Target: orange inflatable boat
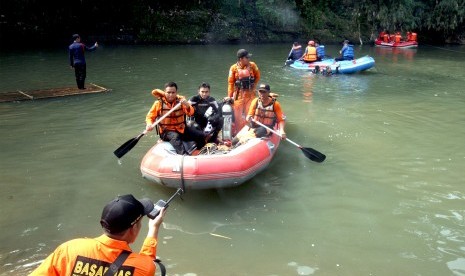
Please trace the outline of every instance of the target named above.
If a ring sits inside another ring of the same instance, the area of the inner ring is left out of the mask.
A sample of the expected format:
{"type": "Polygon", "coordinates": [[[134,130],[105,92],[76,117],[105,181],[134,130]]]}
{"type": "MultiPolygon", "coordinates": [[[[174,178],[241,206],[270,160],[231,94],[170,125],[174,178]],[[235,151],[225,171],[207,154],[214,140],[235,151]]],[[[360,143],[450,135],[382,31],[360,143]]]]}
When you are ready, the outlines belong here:
{"type": "MultiPolygon", "coordinates": [[[[240,185],[252,178],[257,174],[266,169],[274,156],[280,144],[280,138],[275,133],[270,136],[265,138],[260,138],[250,137],[240,142],[234,147],[218,146],[214,145],[210,148],[204,147],[199,155],[178,155],[170,143],[166,142],[160,141],[147,152],[142,161],[140,167],[143,177],[158,184],[172,188],[193,189],[210,189],[234,187],[240,185]]],[[[249,131],[247,126],[240,132],[245,132],[249,131]]]]}

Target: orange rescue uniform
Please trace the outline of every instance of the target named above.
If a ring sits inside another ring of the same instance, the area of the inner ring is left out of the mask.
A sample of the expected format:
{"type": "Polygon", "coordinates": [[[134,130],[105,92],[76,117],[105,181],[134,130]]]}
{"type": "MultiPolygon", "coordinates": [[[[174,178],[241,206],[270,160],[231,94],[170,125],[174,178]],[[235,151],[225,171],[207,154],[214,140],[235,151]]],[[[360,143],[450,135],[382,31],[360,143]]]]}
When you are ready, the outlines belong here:
{"type": "MultiPolygon", "coordinates": [[[[123,250],[133,252],[126,241],[112,239],[105,235],[101,236],[93,239],[83,238],[71,240],[60,245],[52,254],[48,256],[40,266],[29,275],[33,276],[44,275],[87,275],[102,276],[123,250]]],[[[116,275],[138,276],[155,275],[155,264],[157,240],[148,236],[144,241],[140,253],[131,253],[125,261],[116,275]]]]}
{"type": "MultiPolygon", "coordinates": [[[[191,106],[188,108],[182,105],[160,122],[159,125],[160,134],[166,131],[176,131],[180,133],[184,133],[185,127],[185,120],[184,115],[193,116],[195,109],[191,106]]],[[[173,102],[169,104],[164,96],[157,101],[153,104],[146,117],[146,124],[153,124],[156,118],[162,116],[174,107],[181,100],[178,98],[173,102]]]]}
{"type": "Polygon", "coordinates": [[[235,134],[246,125],[245,116],[249,109],[250,105],[252,101],[255,97],[255,92],[254,90],[256,85],[260,79],[260,72],[257,65],[253,62],[249,62],[249,65],[241,66],[238,62],[230,67],[228,79],[228,97],[234,98],[233,111],[234,109],[234,116],[235,134]],[[248,70],[253,81],[249,89],[244,89],[235,85],[240,78],[239,70],[248,70]]]}

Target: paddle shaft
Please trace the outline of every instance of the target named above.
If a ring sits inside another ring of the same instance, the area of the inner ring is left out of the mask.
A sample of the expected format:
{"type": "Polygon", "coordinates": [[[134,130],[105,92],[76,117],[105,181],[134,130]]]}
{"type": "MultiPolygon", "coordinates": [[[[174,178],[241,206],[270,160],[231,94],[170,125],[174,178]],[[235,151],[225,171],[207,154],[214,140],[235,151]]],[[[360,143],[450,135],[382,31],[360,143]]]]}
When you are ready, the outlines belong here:
{"type": "Polygon", "coordinates": [[[287,61],[292,52],[293,48],[292,46],[291,49],[288,55],[288,58],[287,58],[283,67],[287,66],[287,61]]]}
{"type": "MultiPolygon", "coordinates": [[[[138,143],[139,139],[143,136],[148,132],[147,127],[144,131],[134,138],[131,139],[127,141],[117,149],[113,152],[116,157],[120,158],[123,156],[133,148],[138,143]]],[[[181,105],[181,102],[171,109],[165,114],[151,125],[152,129],[176,109],[181,105]]]]}
{"type": "MultiPolygon", "coordinates": [[[[282,137],[280,133],[276,132],[276,131],[265,125],[260,122],[253,119],[252,119],[254,123],[255,123],[269,130],[280,137],[282,137]]],[[[295,145],[300,148],[302,148],[301,146],[290,140],[291,139],[286,138],[287,141],[295,145]]]]}
{"type": "MultiPolygon", "coordinates": [[[[300,149],[301,149],[305,156],[313,161],[320,163],[324,161],[326,157],[325,155],[311,148],[305,148],[299,145],[286,137],[286,140],[300,149]]],[[[255,123],[269,130],[275,134],[281,137],[283,137],[279,133],[258,121],[252,119],[255,123]]]]}

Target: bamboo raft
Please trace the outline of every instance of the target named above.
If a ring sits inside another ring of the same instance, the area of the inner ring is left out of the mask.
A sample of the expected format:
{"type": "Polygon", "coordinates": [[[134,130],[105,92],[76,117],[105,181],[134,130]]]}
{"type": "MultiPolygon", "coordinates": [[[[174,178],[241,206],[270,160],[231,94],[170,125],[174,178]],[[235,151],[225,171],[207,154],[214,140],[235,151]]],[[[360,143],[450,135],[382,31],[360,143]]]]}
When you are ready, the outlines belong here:
{"type": "Polygon", "coordinates": [[[86,88],[81,90],[76,87],[66,87],[58,88],[44,89],[25,91],[18,90],[14,92],[0,93],[0,102],[7,102],[20,101],[41,99],[67,96],[76,95],[96,93],[107,92],[112,90],[92,83],[89,83],[86,88]]]}

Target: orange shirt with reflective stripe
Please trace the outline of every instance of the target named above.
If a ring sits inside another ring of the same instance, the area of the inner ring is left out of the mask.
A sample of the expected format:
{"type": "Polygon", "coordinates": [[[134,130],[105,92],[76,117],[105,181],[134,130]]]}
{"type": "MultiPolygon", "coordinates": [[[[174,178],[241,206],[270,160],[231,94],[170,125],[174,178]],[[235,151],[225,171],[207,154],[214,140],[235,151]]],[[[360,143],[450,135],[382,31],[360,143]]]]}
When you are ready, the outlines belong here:
{"type": "MultiPolygon", "coordinates": [[[[161,115],[163,104],[162,100],[163,100],[168,108],[172,109],[177,103],[175,100],[173,103],[168,103],[164,98],[162,99],[157,101],[153,104],[146,117],[146,123],[149,124],[154,124],[152,123],[156,121],[154,120],[161,115]]],[[[183,125],[173,126],[166,126],[164,130],[162,131],[167,131],[171,130],[176,131],[180,133],[184,133],[185,125],[186,124],[181,124],[183,125]]],[[[188,116],[193,116],[195,109],[191,106],[190,105],[188,109],[183,105],[181,105],[183,112],[188,116]]]]}
{"type": "MultiPolygon", "coordinates": [[[[46,275],[73,275],[73,270],[77,257],[80,256],[107,262],[107,263],[112,264],[123,250],[132,251],[127,242],[112,239],[105,235],[93,239],[83,238],[71,240],[60,245],[52,254],[48,256],[40,266],[29,275],[33,276],[46,275]]],[[[156,256],[157,239],[147,237],[144,241],[140,253],[131,253],[125,261],[122,266],[129,266],[135,268],[133,276],[155,275],[155,267],[154,260],[156,256]]]]}

